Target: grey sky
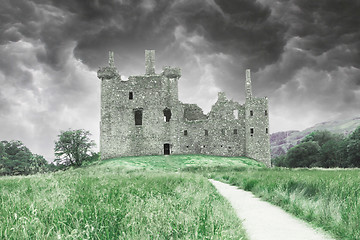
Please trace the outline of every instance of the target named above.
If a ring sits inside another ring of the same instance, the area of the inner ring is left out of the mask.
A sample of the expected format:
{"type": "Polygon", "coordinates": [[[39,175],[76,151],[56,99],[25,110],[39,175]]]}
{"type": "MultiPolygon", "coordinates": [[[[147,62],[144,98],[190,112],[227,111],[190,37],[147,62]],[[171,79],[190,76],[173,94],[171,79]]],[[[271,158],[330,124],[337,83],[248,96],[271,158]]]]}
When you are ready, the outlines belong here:
{"type": "Polygon", "coordinates": [[[144,70],[144,49],[155,49],[157,73],[165,64],[182,68],[182,77],[179,82],[179,97],[183,102],[197,103],[207,112],[216,100],[218,91],[225,91],[228,98],[243,102],[245,69],[252,68],[253,91],[256,96],[268,96],[270,103],[270,132],[294,129],[303,129],[319,122],[358,116],[360,107],[360,17],[360,1],[356,0],[239,0],[235,1],[217,0],[200,1],[196,0],[114,0],[110,1],[90,0],[0,0],[0,140],[20,140],[34,152],[45,156],[48,160],[52,160],[54,141],[61,130],[83,128],[91,131],[97,143],[99,133],[100,81],[96,76],[96,69],[107,64],[108,50],[115,51],[115,64],[123,76],[142,74],[144,70]]]}

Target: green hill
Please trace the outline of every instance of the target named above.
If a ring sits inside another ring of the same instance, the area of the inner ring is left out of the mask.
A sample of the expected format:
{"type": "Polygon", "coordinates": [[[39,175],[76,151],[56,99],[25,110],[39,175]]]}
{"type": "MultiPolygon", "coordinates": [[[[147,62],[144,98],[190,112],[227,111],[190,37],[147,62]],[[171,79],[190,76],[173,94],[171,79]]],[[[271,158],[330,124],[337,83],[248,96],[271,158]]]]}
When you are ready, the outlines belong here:
{"type": "Polygon", "coordinates": [[[151,156],[129,157],[125,157],[101,161],[98,163],[100,167],[120,167],[128,169],[143,169],[154,170],[177,171],[191,167],[214,167],[218,166],[227,167],[265,167],[264,164],[248,158],[244,157],[224,157],[218,156],[196,155],[162,155],[160,156],[151,156]]]}

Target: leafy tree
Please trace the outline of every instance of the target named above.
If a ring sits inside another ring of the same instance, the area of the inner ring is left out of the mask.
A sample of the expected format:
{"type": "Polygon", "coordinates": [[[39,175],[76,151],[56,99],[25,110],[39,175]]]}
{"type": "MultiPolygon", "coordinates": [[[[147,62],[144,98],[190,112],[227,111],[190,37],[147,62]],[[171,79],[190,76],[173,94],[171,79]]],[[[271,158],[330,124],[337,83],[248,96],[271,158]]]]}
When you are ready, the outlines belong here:
{"type": "Polygon", "coordinates": [[[6,155],[2,162],[3,167],[1,171],[2,175],[16,175],[25,174],[25,175],[30,173],[30,166],[32,154],[28,148],[20,141],[2,141],[2,142],[6,155]]]}
{"type": "Polygon", "coordinates": [[[350,167],[360,167],[360,141],[352,140],[351,139],[348,143],[347,148],[347,154],[348,160],[347,158],[349,165],[350,163],[350,167]]]}
{"type": "Polygon", "coordinates": [[[8,159],[7,154],[5,150],[5,147],[3,142],[0,142],[0,176],[2,175],[6,175],[7,169],[6,164],[8,159]]]}
{"type": "Polygon", "coordinates": [[[44,172],[46,172],[48,169],[48,165],[49,165],[45,158],[42,156],[37,154],[33,154],[31,159],[30,170],[31,168],[31,173],[44,172]]]}
{"type": "Polygon", "coordinates": [[[55,149],[54,147],[56,157],[55,162],[64,165],[68,166],[72,165],[77,166],[81,166],[83,162],[90,159],[92,155],[91,149],[95,146],[95,142],[89,138],[91,135],[89,131],[83,130],[85,129],[73,130],[70,129],[66,131],[61,131],[60,135],[58,135],[58,139],[55,143],[55,149]]]}
{"type": "Polygon", "coordinates": [[[304,142],[297,145],[289,150],[286,157],[289,167],[310,167],[316,165],[318,159],[317,159],[320,148],[319,144],[317,142],[311,141],[307,141],[309,142],[304,142]]]}
{"type": "Polygon", "coordinates": [[[281,155],[279,156],[275,157],[277,158],[272,159],[272,164],[273,166],[282,167],[289,167],[288,161],[287,160],[286,155],[281,155]]]}
{"type": "Polygon", "coordinates": [[[347,159],[351,167],[360,167],[360,127],[359,127],[349,136],[348,140],[347,149],[347,159]]]}
{"type": "Polygon", "coordinates": [[[323,167],[327,168],[334,167],[360,167],[360,125],[353,133],[346,138],[342,135],[334,134],[328,131],[317,131],[313,132],[304,138],[301,143],[289,150],[286,156],[280,157],[272,160],[275,166],[292,167],[323,167]]]}
{"type": "Polygon", "coordinates": [[[0,141],[0,175],[23,175],[32,174],[40,171],[43,172],[47,170],[47,161],[41,156],[36,154],[32,154],[30,150],[20,141],[0,141]]]}
{"type": "Polygon", "coordinates": [[[308,142],[313,141],[317,142],[320,147],[321,147],[327,142],[333,139],[334,139],[335,135],[330,132],[325,130],[323,131],[317,130],[319,131],[315,131],[306,136],[302,141],[303,142],[308,142]]]}
{"type": "Polygon", "coordinates": [[[337,153],[341,140],[332,139],[323,144],[319,152],[318,165],[320,167],[330,168],[331,167],[336,167],[340,166],[340,164],[338,160],[339,156],[337,153]]]}

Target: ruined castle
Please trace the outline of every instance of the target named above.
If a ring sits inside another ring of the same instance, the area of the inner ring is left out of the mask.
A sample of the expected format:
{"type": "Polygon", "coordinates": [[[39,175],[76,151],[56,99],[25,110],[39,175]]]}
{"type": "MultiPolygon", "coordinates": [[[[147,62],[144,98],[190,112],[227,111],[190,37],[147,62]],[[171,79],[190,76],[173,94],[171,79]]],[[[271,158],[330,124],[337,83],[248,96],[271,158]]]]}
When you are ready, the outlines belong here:
{"type": "Polygon", "coordinates": [[[109,65],[98,70],[98,77],[101,81],[101,112],[100,135],[100,150],[102,159],[124,156],[186,154],[199,154],[225,156],[246,156],[262,162],[270,167],[270,156],[268,98],[253,97],[252,93],[250,70],[246,70],[245,90],[246,100],[243,105],[232,100],[228,100],[223,92],[218,93],[218,98],[208,114],[204,115],[202,109],[195,104],[188,104],[180,102],[178,98],[178,82],[181,76],[180,69],[166,66],[161,73],[155,73],[155,50],[145,50],[145,75],[131,76],[126,80],[122,80],[114,63],[114,57],[112,52],[109,53],[109,65]]]}

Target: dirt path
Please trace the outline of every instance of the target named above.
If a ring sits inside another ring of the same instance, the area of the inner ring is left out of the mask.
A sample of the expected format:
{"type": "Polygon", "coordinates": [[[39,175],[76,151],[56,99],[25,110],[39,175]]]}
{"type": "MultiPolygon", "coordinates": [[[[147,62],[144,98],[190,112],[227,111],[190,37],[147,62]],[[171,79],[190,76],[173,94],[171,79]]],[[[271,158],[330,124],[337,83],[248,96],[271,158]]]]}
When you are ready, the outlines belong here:
{"type": "Polygon", "coordinates": [[[319,230],[315,230],[308,224],[290,215],[280,208],[257,198],[250,192],[245,191],[224,183],[210,179],[209,181],[216,187],[220,194],[224,196],[231,204],[236,211],[239,218],[243,220],[243,225],[246,230],[248,235],[251,240],[329,240],[333,239],[319,230]]]}

